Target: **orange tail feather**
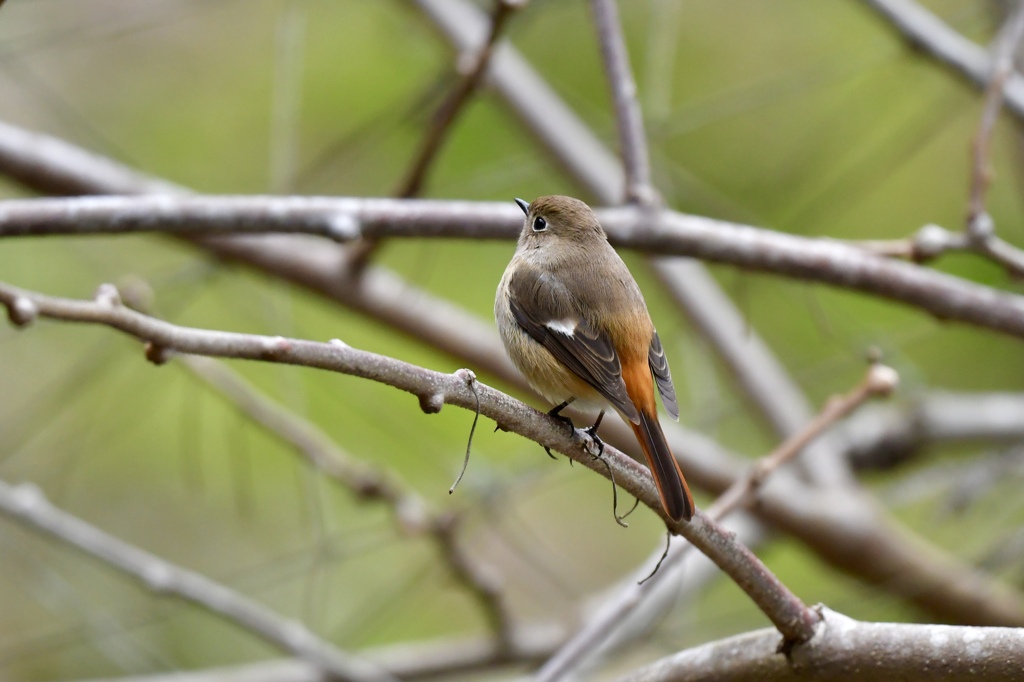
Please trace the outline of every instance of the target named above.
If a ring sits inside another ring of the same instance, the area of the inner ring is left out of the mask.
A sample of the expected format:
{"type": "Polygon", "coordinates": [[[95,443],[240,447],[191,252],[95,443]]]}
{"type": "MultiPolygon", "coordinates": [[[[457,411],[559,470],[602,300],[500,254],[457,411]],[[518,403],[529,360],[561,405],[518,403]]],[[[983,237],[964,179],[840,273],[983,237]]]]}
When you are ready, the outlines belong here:
{"type": "Polygon", "coordinates": [[[690,520],[694,512],[694,502],[681,470],[668,445],[655,413],[648,414],[648,410],[640,409],[640,424],[629,422],[642,448],[658,489],[664,509],[673,520],[690,520]]]}

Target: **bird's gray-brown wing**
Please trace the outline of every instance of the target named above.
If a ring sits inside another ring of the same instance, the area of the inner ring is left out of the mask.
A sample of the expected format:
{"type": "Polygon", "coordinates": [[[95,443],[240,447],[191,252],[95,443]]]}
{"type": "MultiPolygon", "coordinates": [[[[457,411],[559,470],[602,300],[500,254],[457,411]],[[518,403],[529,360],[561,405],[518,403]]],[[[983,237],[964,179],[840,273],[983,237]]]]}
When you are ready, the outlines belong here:
{"type": "Polygon", "coordinates": [[[679,417],[679,409],[672,379],[666,356],[658,335],[655,330],[649,350],[649,364],[654,377],[666,411],[677,421],[679,417]]]}
{"type": "Polygon", "coordinates": [[[562,282],[554,276],[524,265],[518,268],[509,285],[510,309],[519,326],[573,372],[596,390],[620,412],[634,423],[638,423],[639,415],[628,395],[622,377],[620,360],[608,334],[588,323],[580,313],[577,302],[562,282]]]}

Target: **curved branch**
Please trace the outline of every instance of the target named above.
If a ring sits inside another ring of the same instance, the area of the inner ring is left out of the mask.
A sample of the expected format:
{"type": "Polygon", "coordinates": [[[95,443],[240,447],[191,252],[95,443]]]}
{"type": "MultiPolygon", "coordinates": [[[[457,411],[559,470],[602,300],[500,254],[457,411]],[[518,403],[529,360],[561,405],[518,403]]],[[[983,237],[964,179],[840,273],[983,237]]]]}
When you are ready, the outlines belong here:
{"type": "MultiPolygon", "coordinates": [[[[889,522],[882,511],[858,498],[841,502],[858,510],[857,514],[836,514],[837,498],[821,494],[793,477],[778,476],[774,486],[789,478],[777,494],[771,486],[765,493],[759,516],[798,538],[831,565],[905,599],[938,618],[958,622],[1024,625],[1024,605],[1018,593],[1007,590],[987,576],[931,547],[919,547],[889,522]],[[905,589],[911,583],[928,586],[926,591],[905,589]]],[[[325,247],[322,242],[291,236],[249,238],[234,236],[197,238],[206,251],[298,285],[367,315],[456,357],[526,391],[525,384],[503,352],[493,326],[442,299],[416,289],[390,271],[377,267],[368,268],[357,278],[348,277],[342,251],[325,247]]],[[[706,489],[722,492],[742,471],[741,459],[707,438],[667,422],[666,433],[689,478],[706,489]]],[[[91,171],[101,172],[104,165],[95,156],[64,143],[53,145],[45,138],[47,150],[67,146],[71,154],[45,157],[57,167],[52,175],[68,176],[89,192],[109,191],[104,183],[89,184],[91,171]]],[[[626,448],[636,445],[626,426],[613,422],[607,425],[606,440],[626,448]]],[[[133,191],[153,180],[117,165],[118,174],[128,174],[124,191],[133,191]]],[[[0,142],[0,168],[10,163],[0,142]]],[[[604,168],[597,156],[593,168],[604,168]]]]}
{"type": "Polygon", "coordinates": [[[599,459],[590,453],[586,443],[573,434],[566,434],[563,423],[483,384],[475,383],[469,372],[439,373],[388,357],[355,349],[337,340],[328,343],[191,328],[171,324],[124,307],[114,286],[101,285],[93,302],[52,297],[0,284],[0,300],[8,309],[11,320],[20,327],[32,323],[37,317],[105,325],[146,342],[146,357],[160,365],[172,352],[265,361],[324,369],[376,381],[416,395],[424,412],[437,413],[446,403],[476,411],[493,420],[504,430],[513,431],[566,455],[610,479],[663,517],[671,532],[682,535],[727,573],[774,623],[787,641],[805,641],[811,637],[817,618],[744,546],[709,518],[698,512],[690,522],[676,522],[666,517],[649,471],[641,464],[608,445],[599,459]]]}

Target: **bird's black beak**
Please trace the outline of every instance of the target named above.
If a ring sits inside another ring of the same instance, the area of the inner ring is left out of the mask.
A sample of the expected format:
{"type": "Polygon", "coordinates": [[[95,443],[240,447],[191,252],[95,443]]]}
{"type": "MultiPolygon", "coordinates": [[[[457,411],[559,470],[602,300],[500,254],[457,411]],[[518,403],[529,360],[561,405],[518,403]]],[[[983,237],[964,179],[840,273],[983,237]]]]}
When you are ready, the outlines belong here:
{"type": "Polygon", "coordinates": [[[523,211],[525,215],[529,215],[529,204],[525,201],[519,198],[515,198],[515,202],[523,211]]]}

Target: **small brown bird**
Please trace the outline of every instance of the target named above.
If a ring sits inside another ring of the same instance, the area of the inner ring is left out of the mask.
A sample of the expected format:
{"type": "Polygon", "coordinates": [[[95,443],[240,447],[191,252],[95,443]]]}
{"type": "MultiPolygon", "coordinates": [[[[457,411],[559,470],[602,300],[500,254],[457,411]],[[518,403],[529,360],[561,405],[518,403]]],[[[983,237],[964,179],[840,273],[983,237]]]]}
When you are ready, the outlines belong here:
{"type": "Polygon", "coordinates": [[[654,388],[656,384],[666,410],[678,420],[678,406],[667,360],[638,285],[612,246],[592,210],[584,202],[565,196],[545,196],[531,203],[515,199],[527,217],[514,255],[496,291],[495,314],[499,332],[509,356],[534,389],[557,406],[548,413],[554,416],[575,400],[584,407],[601,410],[596,423],[586,431],[599,442],[596,434],[608,403],[630,424],[643,450],[669,518],[690,520],[694,510],[693,499],[658,421],[654,388]]]}

